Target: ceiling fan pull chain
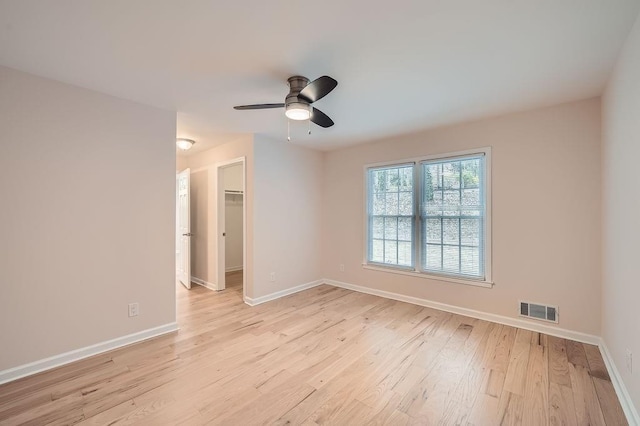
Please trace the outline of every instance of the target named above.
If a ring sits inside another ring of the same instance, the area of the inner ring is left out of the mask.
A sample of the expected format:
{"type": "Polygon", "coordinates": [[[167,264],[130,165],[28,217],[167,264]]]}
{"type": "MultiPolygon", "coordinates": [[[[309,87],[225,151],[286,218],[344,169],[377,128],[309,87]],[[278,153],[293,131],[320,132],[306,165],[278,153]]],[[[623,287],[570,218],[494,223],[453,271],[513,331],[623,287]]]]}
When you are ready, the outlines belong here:
{"type": "Polygon", "coordinates": [[[308,123],[308,135],[311,135],[311,127],[310,125],[311,121],[309,118],[308,123]]]}
{"type": "Polygon", "coordinates": [[[291,120],[287,119],[287,141],[291,141],[290,132],[290,121],[291,120]]]}

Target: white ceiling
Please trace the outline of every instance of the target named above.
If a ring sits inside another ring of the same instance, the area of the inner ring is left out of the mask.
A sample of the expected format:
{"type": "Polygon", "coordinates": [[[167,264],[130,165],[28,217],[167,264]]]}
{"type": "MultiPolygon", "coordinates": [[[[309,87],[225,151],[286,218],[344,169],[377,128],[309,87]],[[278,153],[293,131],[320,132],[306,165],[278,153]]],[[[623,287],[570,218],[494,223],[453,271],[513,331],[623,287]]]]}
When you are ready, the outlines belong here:
{"type": "Polygon", "coordinates": [[[234,111],[232,105],[283,101],[287,91],[286,78],[297,73],[312,79],[327,74],[340,82],[335,91],[315,104],[337,123],[327,130],[314,125],[309,137],[304,123],[292,123],[292,138],[297,143],[319,149],[330,149],[395,134],[524,109],[600,95],[620,49],[639,11],[640,0],[360,0],[326,0],[319,2],[296,0],[180,0],[0,0],[0,64],[158,107],[178,111],[178,136],[198,140],[194,152],[231,140],[239,133],[262,133],[285,140],[287,124],[282,110],[234,111]]]}

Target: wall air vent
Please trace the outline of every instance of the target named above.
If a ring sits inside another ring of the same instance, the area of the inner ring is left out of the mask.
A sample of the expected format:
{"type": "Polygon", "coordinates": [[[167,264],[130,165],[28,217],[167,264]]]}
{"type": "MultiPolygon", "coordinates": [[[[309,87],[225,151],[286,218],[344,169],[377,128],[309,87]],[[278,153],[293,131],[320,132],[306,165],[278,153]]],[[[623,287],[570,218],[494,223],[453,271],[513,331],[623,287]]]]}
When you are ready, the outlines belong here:
{"type": "Polygon", "coordinates": [[[519,311],[520,316],[522,316],[540,320],[558,323],[558,310],[557,306],[544,305],[527,302],[520,302],[519,311]]]}

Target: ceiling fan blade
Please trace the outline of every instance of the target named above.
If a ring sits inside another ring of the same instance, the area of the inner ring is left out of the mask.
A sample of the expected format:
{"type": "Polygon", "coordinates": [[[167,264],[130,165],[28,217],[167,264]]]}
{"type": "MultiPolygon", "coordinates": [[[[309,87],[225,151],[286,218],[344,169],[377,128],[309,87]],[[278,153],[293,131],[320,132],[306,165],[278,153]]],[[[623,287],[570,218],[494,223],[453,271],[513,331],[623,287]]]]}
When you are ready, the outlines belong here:
{"type": "Polygon", "coordinates": [[[315,102],[330,93],[338,84],[336,80],[328,76],[323,76],[311,82],[306,86],[302,89],[298,95],[299,98],[302,98],[310,103],[315,102]]]}
{"type": "Polygon", "coordinates": [[[285,106],[285,104],[283,103],[272,103],[268,104],[262,104],[246,105],[234,106],[233,108],[237,110],[251,110],[264,109],[281,108],[285,106]]]}
{"type": "Polygon", "coordinates": [[[327,128],[333,126],[334,124],[333,120],[326,115],[326,114],[314,107],[311,115],[310,120],[314,123],[322,127],[327,128]]]}

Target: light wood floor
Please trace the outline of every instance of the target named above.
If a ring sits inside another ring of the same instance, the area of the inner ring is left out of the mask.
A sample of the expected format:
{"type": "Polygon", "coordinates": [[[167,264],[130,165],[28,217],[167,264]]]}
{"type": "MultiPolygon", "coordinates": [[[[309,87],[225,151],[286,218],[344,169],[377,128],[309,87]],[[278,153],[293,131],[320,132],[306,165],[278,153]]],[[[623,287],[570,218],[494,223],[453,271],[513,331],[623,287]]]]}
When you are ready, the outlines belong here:
{"type": "Polygon", "coordinates": [[[239,271],[227,272],[225,275],[225,283],[226,289],[229,289],[239,287],[240,294],[242,292],[243,278],[243,271],[241,270],[239,271]]]}
{"type": "Polygon", "coordinates": [[[103,424],[195,425],[204,424],[243,425],[258,424],[303,425],[326,424],[351,425],[367,424],[486,425],[511,424],[542,425],[622,425],[626,423],[597,347],[324,285],[282,299],[251,308],[241,302],[241,286],[232,286],[219,294],[195,285],[191,291],[178,287],[179,332],[1,386],[0,391],[0,424],[103,424]]]}

